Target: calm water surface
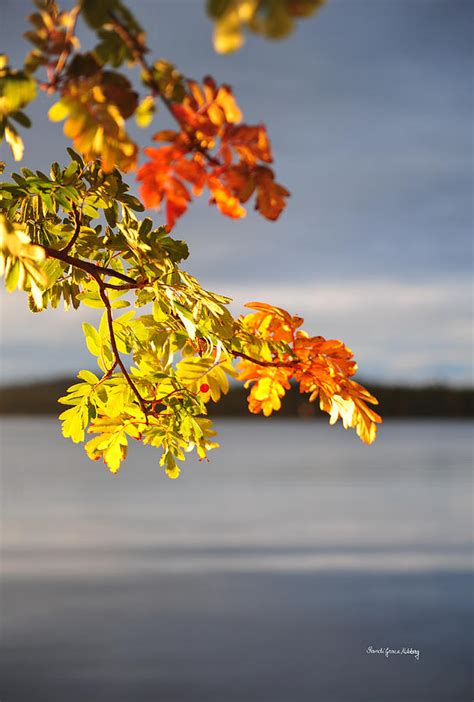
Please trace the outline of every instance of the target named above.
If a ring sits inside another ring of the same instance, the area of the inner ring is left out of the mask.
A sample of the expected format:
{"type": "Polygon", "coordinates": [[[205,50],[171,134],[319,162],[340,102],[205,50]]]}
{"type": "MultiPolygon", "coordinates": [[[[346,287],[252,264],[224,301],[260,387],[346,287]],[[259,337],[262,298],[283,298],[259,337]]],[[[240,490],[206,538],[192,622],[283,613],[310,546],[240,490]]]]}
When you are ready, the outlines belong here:
{"type": "Polygon", "coordinates": [[[353,435],[318,422],[222,420],[217,424],[222,448],[206,464],[188,460],[178,481],[167,480],[158,465],[158,451],[136,445],[118,476],[109,475],[101,463],[91,463],[80,448],[62,439],[55,419],[2,419],[2,644],[0,694],[2,702],[404,702],[460,702],[471,700],[472,606],[471,554],[472,424],[465,422],[386,422],[374,447],[361,446],[353,435]],[[420,650],[420,656],[366,654],[367,647],[420,650]]]}

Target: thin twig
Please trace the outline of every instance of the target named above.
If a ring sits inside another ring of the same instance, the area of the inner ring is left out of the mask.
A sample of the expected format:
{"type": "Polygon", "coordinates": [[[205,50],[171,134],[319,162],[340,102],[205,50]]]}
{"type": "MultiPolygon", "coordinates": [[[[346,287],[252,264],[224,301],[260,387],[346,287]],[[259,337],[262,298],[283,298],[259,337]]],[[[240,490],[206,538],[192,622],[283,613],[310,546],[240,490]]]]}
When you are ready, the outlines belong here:
{"type": "Polygon", "coordinates": [[[259,360],[249,356],[242,352],[232,351],[231,352],[232,355],[237,358],[241,358],[263,367],[282,367],[291,368],[295,366],[300,360],[296,359],[289,361],[278,361],[274,360],[270,361],[259,360]]]}
{"type": "Polygon", "coordinates": [[[99,288],[99,293],[106,309],[106,312],[111,344],[112,349],[116,363],[120,368],[128,384],[135,395],[144,414],[146,419],[147,424],[148,414],[146,406],[146,402],[138,390],[131,378],[122,360],[117,346],[113,324],[112,310],[110,301],[103,286],[100,278],[96,277],[96,281],[99,288]]]}
{"type": "MultiPolygon", "coordinates": [[[[149,282],[139,282],[134,279],[111,268],[103,267],[81,259],[71,256],[63,250],[54,249],[45,245],[37,244],[43,248],[47,256],[61,261],[89,273],[94,277],[101,275],[111,276],[121,280],[129,284],[129,289],[144,287],[149,282]]],[[[104,283],[104,287],[114,287],[113,284],[104,283]]]]}
{"type": "Polygon", "coordinates": [[[82,8],[80,2],[68,13],[71,19],[71,23],[65,34],[64,43],[64,48],[57,60],[55,66],[51,61],[47,67],[47,71],[48,81],[43,81],[37,80],[39,87],[49,93],[54,92],[58,87],[63,77],[61,75],[65,67],[67,61],[72,52],[71,42],[74,35],[78,16],[82,8]]]}
{"type": "Polygon", "coordinates": [[[81,10],[81,5],[79,2],[69,13],[72,21],[70,26],[66,34],[65,41],[65,48],[59,57],[54,70],[54,76],[56,80],[60,75],[71,52],[68,45],[74,35],[76,25],[78,16],[81,10]]]}
{"type": "Polygon", "coordinates": [[[173,109],[173,103],[163,93],[158,82],[156,80],[152,68],[147,62],[144,55],[146,50],[120,21],[113,12],[109,12],[112,27],[116,33],[122,40],[129,50],[133,57],[141,67],[144,75],[146,84],[151,88],[153,95],[159,97],[173,118],[190,139],[193,150],[200,152],[208,161],[212,166],[222,166],[221,162],[199,143],[196,137],[195,131],[187,124],[180,119],[173,109]]]}
{"type": "Polygon", "coordinates": [[[75,203],[72,206],[75,224],[75,227],[73,235],[67,245],[62,249],[61,248],[62,253],[67,254],[71,250],[80,234],[81,227],[82,223],[82,213],[75,203]]]}

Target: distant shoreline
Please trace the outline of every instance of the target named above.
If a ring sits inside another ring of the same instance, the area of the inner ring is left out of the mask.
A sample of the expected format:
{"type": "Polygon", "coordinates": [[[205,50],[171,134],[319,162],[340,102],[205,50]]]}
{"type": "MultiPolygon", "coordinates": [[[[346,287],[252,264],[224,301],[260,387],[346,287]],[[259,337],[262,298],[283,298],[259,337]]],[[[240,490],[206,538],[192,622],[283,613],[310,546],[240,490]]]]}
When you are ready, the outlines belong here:
{"type": "MultiPolygon", "coordinates": [[[[457,388],[446,386],[431,386],[415,387],[396,385],[385,385],[363,381],[380,401],[377,411],[384,417],[439,418],[474,418],[474,388],[457,388]]],[[[64,406],[58,404],[57,400],[75,380],[67,378],[59,378],[54,380],[5,386],[0,387],[0,415],[43,415],[58,414],[64,406]]],[[[242,386],[233,386],[227,396],[223,396],[217,405],[211,402],[208,406],[209,416],[225,416],[248,417],[246,397],[248,393],[242,386]]],[[[273,416],[322,417],[318,403],[309,403],[306,395],[301,395],[294,386],[283,399],[282,409],[273,416]]]]}

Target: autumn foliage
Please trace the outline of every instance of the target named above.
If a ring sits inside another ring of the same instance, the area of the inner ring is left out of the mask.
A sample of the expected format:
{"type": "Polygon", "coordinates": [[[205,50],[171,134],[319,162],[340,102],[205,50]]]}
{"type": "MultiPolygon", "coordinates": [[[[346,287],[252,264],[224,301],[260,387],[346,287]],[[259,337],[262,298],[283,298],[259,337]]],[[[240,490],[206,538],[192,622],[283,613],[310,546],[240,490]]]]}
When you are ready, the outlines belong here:
{"type": "MultiPolygon", "coordinates": [[[[170,233],[193,199],[207,190],[210,204],[225,216],[240,220],[252,198],[256,211],[268,220],[277,220],[287,204],[289,191],[275,180],[271,143],[264,124],[246,124],[231,87],[207,77],[200,83],[185,76],[168,60],[150,60],[145,32],[121,0],[81,0],[70,11],[62,11],[54,0],[37,0],[26,37],[34,46],[20,69],[11,67],[6,57],[0,57],[0,130],[17,162],[24,156],[20,129],[32,125],[24,110],[40,91],[55,98],[48,114],[52,122],[64,122],[64,133],[72,142],[66,166],[54,162],[47,173],[24,168],[0,185],[0,269],[8,292],[23,291],[34,314],[62,304],[66,310],[84,305],[103,311],[99,325],[83,324],[86,346],[97,363],[97,373],[84,369],[59,403],[66,406],[60,416],[64,436],[82,444],[91,460],[102,460],[114,474],[125,459],[131,439],[160,448],[161,464],[172,479],[179,475],[178,463],[194,450],[201,461],[218,445],[206,407],[228,392],[231,380],[249,387],[249,412],[267,415],[279,410],[286,391],[294,384],[329,415],[331,425],[341,418],[344,428],[353,428],[364,443],[373,443],[380,418],[370,407],[378,401],[354,379],[357,368],[351,350],[340,341],[310,335],[301,328],[303,319],[261,301],[247,304],[252,313],[234,318],[227,307],[231,299],[203,288],[181,265],[190,253],[185,242],[172,237],[170,233]],[[158,104],[172,116],[176,128],[156,131],[153,145],[143,148],[130,137],[129,119],[144,127],[159,119],[158,104]],[[82,18],[98,42],[89,50],[82,52],[75,25],[82,18]],[[141,199],[134,197],[122,174],[136,173],[141,199]],[[161,226],[141,214],[146,207],[165,213],[161,226]],[[139,68],[138,87],[120,68],[139,68]]],[[[240,48],[246,30],[274,39],[289,34],[296,20],[314,13],[323,0],[210,0],[207,11],[215,23],[215,47],[222,53],[240,48]]]]}
{"type": "Polygon", "coordinates": [[[125,129],[125,119],[135,112],[137,104],[137,94],[132,91],[127,80],[111,72],[99,71],[88,77],[81,77],[69,80],[63,89],[61,100],[49,110],[49,117],[53,122],[65,119],[64,132],[73,142],[74,148],[81,152],[87,160],[100,159],[104,170],[111,171],[116,165],[125,171],[133,170],[137,165],[138,147],[128,136],[125,129]]]}
{"type": "Polygon", "coordinates": [[[326,0],[279,0],[275,1],[261,0],[208,0],[208,12],[215,21],[214,40],[214,48],[220,53],[227,53],[240,49],[245,41],[245,35],[247,31],[262,35],[269,39],[280,39],[291,33],[298,19],[309,17],[313,14],[324,4],[326,0]]]}
{"type": "Polygon", "coordinates": [[[259,339],[268,340],[281,346],[281,354],[269,353],[268,361],[255,363],[252,359],[242,358],[237,367],[240,371],[238,378],[252,388],[248,399],[250,413],[262,413],[267,416],[281,408],[281,401],[292,380],[298,382],[301,393],[308,393],[310,402],[319,399],[320,408],[329,414],[331,425],[341,418],[345,428],[354,428],[362,441],[370,445],[376,438],[376,424],[381,422],[381,417],[366,405],[379,403],[363,386],[351,379],[358,369],[352,351],[339,340],[327,340],[320,336],[312,337],[300,328],[304,320],[296,316],[292,316],[285,310],[262,303],[252,302],[245,306],[257,311],[243,318],[243,325],[259,339]]]}
{"type": "Polygon", "coordinates": [[[142,183],[140,193],[146,207],[158,207],[166,201],[166,215],[168,227],[173,227],[177,218],[184,214],[191,200],[190,187],[194,196],[199,196],[206,185],[211,195],[210,204],[215,204],[223,215],[236,219],[244,217],[246,212],[243,206],[255,193],[255,209],[268,219],[276,220],[282,211],[289,193],[284,187],[275,182],[273,171],[267,166],[273,161],[270,142],[264,125],[251,125],[241,124],[242,114],[228,85],[217,86],[212,78],[206,77],[201,85],[191,80],[186,81],[186,92],[181,102],[170,102],[170,109],[181,127],[180,131],[163,131],[156,133],[153,140],[169,144],[157,148],[145,147],[145,153],[150,160],[138,169],[138,180],[142,183]]]}

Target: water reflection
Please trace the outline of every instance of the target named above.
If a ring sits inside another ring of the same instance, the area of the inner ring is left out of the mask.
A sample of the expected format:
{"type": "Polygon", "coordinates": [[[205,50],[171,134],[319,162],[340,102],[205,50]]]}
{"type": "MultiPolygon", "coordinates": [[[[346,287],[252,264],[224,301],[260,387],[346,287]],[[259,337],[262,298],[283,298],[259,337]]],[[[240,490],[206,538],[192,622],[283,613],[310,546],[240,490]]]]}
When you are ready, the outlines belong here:
{"type": "Polygon", "coordinates": [[[209,464],[189,463],[176,483],[163,478],[154,450],[135,447],[119,475],[114,477],[59,437],[57,424],[49,420],[3,421],[2,485],[3,489],[3,614],[2,698],[14,700],[186,701],[304,702],[439,701],[469,699],[469,618],[472,604],[469,576],[470,556],[470,425],[466,423],[387,423],[378,444],[367,450],[354,437],[314,422],[220,422],[221,449],[209,464]],[[420,662],[397,656],[386,662],[364,654],[368,646],[412,646],[421,650],[420,662]]]}

